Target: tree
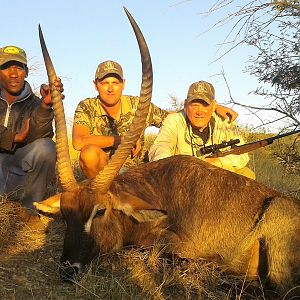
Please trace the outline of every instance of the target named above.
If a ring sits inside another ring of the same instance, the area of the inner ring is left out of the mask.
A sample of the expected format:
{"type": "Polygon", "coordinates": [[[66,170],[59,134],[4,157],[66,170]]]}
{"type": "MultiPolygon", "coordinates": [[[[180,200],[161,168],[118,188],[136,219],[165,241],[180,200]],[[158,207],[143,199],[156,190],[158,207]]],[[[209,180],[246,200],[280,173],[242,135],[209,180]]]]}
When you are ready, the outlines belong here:
{"type": "MultiPolygon", "coordinates": [[[[250,57],[245,71],[255,76],[261,85],[252,93],[262,96],[266,99],[267,104],[260,107],[256,107],[239,103],[231,97],[231,102],[247,108],[257,115],[266,111],[271,111],[276,113],[275,118],[267,123],[262,120],[262,126],[279,121],[284,125],[281,131],[289,131],[300,127],[300,21],[300,7],[299,0],[274,0],[270,1],[254,0],[250,1],[224,0],[219,0],[210,8],[209,14],[226,8],[233,9],[233,12],[223,19],[219,21],[216,25],[221,25],[229,21],[233,22],[232,29],[223,42],[223,45],[230,43],[230,48],[222,54],[224,55],[241,44],[245,44],[257,48],[257,53],[256,57],[250,57]],[[244,1],[244,5],[240,4],[244,1]]],[[[292,169],[300,174],[300,136],[289,147],[276,153],[277,157],[292,169]]]]}

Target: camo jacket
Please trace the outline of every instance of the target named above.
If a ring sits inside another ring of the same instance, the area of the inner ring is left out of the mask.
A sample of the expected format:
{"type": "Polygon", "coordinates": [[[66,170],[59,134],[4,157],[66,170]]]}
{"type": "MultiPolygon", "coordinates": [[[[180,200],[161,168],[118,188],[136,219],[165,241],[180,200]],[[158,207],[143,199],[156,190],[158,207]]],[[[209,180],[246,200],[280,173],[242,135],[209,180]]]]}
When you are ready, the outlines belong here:
{"type": "MultiPolygon", "coordinates": [[[[79,124],[88,127],[91,135],[102,135],[106,136],[113,135],[120,135],[124,136],[128,130],[136,111],[139,100],[139,97],[133,96],[121,95],[121,114],[119,120],[115,120],[108,115],[102,106],[99,98],[87,98],[79,103],[76,109],[74,119],[74,124],[79,124]]],[[[159,108],[151,103],[150,108],[145,127],[151,126],[160,127],[164,118],[168,115],[168,111],[159,108]]]]}

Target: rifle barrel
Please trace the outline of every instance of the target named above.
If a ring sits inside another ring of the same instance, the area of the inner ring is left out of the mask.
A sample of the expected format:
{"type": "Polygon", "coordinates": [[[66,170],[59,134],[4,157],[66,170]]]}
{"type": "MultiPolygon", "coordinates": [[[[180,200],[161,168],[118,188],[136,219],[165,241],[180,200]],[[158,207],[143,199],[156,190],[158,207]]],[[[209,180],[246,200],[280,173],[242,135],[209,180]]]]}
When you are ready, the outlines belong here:
{"type": "Polygon", "coordinates": [[[292,131],[287,133],[281,134],[279,134],[273,137],[270,138],[274,140],[276,139],[291,135],[298,133],[300,133],[300,129],[298,130],[292,131]]]}
{"type": "Polygon", "coordinates": [[[225,151],[219,151],[215,153],[214,153],[209,157],[223,157],[227,155],[232,154],[238,155],[246,153],[268,145],[273,143],[274,140],[287,136],[298,133],[300,133],[300,129],[294,131],[282,134],[279,134],[273,137],[268,138],[245,144],[241,145],[232,146],[232,149],[225,151]]]}

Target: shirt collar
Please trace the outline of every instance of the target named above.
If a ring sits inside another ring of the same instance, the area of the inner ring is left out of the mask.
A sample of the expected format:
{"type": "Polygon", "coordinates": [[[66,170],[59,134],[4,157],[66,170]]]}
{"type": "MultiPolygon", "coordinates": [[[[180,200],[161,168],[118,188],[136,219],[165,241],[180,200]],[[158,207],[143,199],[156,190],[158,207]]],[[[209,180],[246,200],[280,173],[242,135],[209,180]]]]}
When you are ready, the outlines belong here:
{"type": "MultiPolygon", "coordinates": [[[[32,94],[33,94],[32,90],[28,82],[26,80],[24,83],[24,86],[20,94],[17,98],[15,102],[21,101],[25,99],[32,94]]],[[[4,98],[1,88],[0,89],[0,96],[3,100],[4,98]]]]}

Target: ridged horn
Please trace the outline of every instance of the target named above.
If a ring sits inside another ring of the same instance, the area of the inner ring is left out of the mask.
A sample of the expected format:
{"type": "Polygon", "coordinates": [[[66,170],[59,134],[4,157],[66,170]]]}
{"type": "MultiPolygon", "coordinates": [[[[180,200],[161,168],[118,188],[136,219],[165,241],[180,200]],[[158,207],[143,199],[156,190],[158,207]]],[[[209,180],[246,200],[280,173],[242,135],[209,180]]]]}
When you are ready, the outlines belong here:
{"type": "Polygon", "coordinates": [[[134,119],[124,139],[124,142],[119,147],[109,162],[104,168],[91,182],[91,188],[96,189],[101,193],[107,192],[113,180],[129,155],[136,142],[140,137],[144,129],[150,105],[152,93],[153,77],[151,58],[148,47],[142,33],[137,24],[127,9],[124,7],[125,11],[133,29],[139,46],[141,56],[142,68],[142,79],[139,102],[134,119]]]}
{"type": "Polygon", "coordinates": [[[53,64],[49,55],[43,35],[42,30],[40,24],[38,28],[41,48],[47,72],[53,106],[54,117],[55,121],[56,141],[57,166],[58,170],[59,180],[62,187],[63,191],[71,191],[77,187],[77,183],[73,173],[69,152],[67,130],[64,109],[62,101],[62,96],[60,92],[55,88],[54,83],[56,79],[56,73],[53,64]]]}

